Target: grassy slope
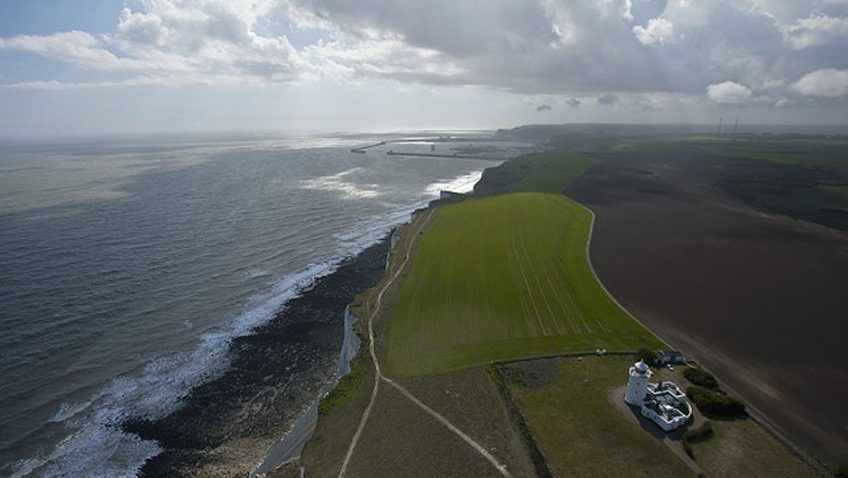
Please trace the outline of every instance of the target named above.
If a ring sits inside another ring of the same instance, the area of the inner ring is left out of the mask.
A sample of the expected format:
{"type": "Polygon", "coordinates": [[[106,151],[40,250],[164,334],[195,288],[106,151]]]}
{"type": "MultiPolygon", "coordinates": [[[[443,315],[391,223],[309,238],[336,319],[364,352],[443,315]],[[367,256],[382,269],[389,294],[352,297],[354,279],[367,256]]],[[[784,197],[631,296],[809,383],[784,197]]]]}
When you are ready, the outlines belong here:
{"type": "Polygon", "coordinates": [[[696,461],[713,477],[719,478],[743,476],[753,478],[763,478],[777,476],[795,477],[799,478],[806,477],[812,478],[818,475],[808,466],[758,424],[750,419],[731,421],[713,421],[714,436],[708,440],[692,444],[696,461]]]}
{"type": "Polygon", "coordinates": [[[578,154],[548,153],[535,153],[521,156],[511,160],[495,168],[486,169],[480,182],[475,185],[474,196],[484,196],[514,192],[542,192],[558,194],[569,184],[581,175],[597,161],[589,156],[578,154]]]}
{"type": "Polygon", "coordinates": [[[440,209],[420,242],[409,278],[405,281],[393,310],[389,332],[388,365],[391,373],[410,374],[448,370],[498,360],[531,357],[604,348],[612,350],[632,350],[660,345],[650,333],[632,320],[609,298],[592,275],[585,253],[591,219],[588,211],[563,196],[537,193],[517,193],[469,201],[440,209]]]}
{"type": "Polygon", "coordinates": [[[551,472],[556,476],[604,477],[609,476],[650,477],[675,477],[692,476],[691,472],[678,460],[666,446],[640,428],[637,423],[614,408],[609,399],[611,391],[625,384],[627,368],[632,364],[632,357],[607,357],[598,358],[588,357],[580,361],[573,359],[550,359],[504,365],[502,369],[512,393],[519,405],[537,442],[545,456],[551,472]]]}
{"type": "MultiPolygon", "coordinates": [[[[367,426],[351,463],[350,476],[387,477],[438,476],[442,477],[501,476],[495,468],[473,449],[389,386],[382,387],[370,422],[367,426]]],[[[497,390],[483,369],[473,368],[448,373],[415,377],[404,383],[415,396],[444,416],[488,450],[517,477],[533,476],[534,472],[520,436],[514,430],[497,390]]]]}
{"type": "MultiPolygon", "coordinates": [[[[351,460],[348,476],[355,477],[493,477],[501,476],[497,470],[479,454],[446,428],[416,406],[391,387],[381,387],[373,412],[374,419],[370,421],[364,431],[356,451],[351,460]]],[[[329,475],[309,474],[306,476],[325,476],[329,475]]]]}

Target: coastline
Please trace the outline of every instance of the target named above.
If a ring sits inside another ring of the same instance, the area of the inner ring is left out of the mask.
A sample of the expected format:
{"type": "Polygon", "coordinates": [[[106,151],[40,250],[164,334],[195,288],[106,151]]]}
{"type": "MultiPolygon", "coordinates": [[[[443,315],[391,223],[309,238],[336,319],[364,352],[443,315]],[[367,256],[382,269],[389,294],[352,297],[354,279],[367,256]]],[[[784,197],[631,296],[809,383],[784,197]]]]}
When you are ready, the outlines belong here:
{"type": "MultiPolygon", "coordinates": [[[[817,472],[823,474],[828,473],[819,460],[806,453],[801,449],[784,434],[776,430],[769,418],[759,410],[749,405],[752,410],[752,420],[777,439],[782,445],[787,446],[792,453],[817,472]]],[[[613,296],[599,277],[591,258],[591,249],[596,216],[594,210],[582,203],[577,203],[583,208],[589,212],[592,218],[590,229],[585,248],[586,257],[592,273],[596,280],[611,299],[632,319],[662,341],[666,346],[670,347],[671,342],[666,338],[666,334],[660,335],[657,331],[638,319],[613,296]]],[[[289,476],[297,470],[289,469],[279,476],[289,476]]],[[[723,386],[734,394],[741,397],[737,392],[722,382],[723,386]]],[[[440,204],[440,201],[434,201],[431,206],[440,204]]],[[[692,350],[693,355],[697,355],[698,351],[692,350]]]]}
{"type": "MultiPolygon", "coordinates": [[[[318,279],[298,296],[289,301],[273,319],[249,335],[235,338],[230,345],[230,365],[223,375],[192,390],[178,410],[158,420],[136,418],[123,422],[122,428],[145,439],[157,441],[164,451],[146,461],[139,476],[150,477],[201,476],[212,473],[245,474],[254,470],[291,430],[306,432],[302,440],[307,439],[310,409],[317,414],[316,399],[331,389],[341,372],[338,358],[344,342],[345,311],[355,295],[376,283],[382,276],[391,240],[389,234],[357,255],[343,261],[334,272],[318,279]]],[[[277,449],[277,454],[283,457],[292,450],[277,449]]]]}
{"type": "Polygon", "coordinates": [[[339,355],[338,366],[332,383],[325,387],[319,396],[314,398],[311,404],[294,422],[291,427],[268,451],[262,461],[250,472],[250,477],[263,476],[267,473],[292,460],[298,458],[304,446],[309,439],[317,424],[320,403],[338,384],[341,379],[349,374],[351,370],[351,362],[357,355],[360,349],[361,341],[354,327],[357,317],[352,314],[348,305],[344,312],[344,329],[343,340],[339,355]]]}

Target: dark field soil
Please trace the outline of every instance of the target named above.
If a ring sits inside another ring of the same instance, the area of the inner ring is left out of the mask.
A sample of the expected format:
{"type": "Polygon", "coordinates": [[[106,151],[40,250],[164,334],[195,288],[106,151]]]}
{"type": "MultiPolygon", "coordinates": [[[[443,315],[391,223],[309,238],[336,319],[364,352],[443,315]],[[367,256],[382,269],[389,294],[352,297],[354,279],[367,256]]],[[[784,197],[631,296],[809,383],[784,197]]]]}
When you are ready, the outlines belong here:
{"type": "Polygon", "coordinates": [[[719,159],[696,154],[632,153],[596,154],[601,162],[564,192],[597,213],[590,255],[595,268],[610,292],[653,331],[706,366],[801,448],[830,463],[848,464],[848,355],[845,350],[848,333],[848,232],[755,210],[716,185],[731,184],[752,172],[741,160],[719,159]]]}
{"type": "Polygon", "coordinates": [[[715,185],[732,196],[760,210],[817,223],[848,232],[848,211],[844,207],[842,198],[821,188],[831,186],[848,186],[848,174],[841,170],[820,166],[773,163],[762,161],[737,161],[723,167],[722,172],[716,180],[715,185]]]}

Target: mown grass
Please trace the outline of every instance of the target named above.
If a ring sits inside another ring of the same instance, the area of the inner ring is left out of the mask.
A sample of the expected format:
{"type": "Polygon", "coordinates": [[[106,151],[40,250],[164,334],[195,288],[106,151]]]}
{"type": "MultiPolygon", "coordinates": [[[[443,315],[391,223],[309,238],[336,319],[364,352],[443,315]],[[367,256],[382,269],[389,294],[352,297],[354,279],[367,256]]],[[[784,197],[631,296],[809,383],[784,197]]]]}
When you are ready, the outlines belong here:
{"type": "Polygon", "coordinates": [[[528,154],[510,160],[495,168],[490,168],[485,171],[480,181],[474,186],[474,196],[485,196],[517,192],[543,192],[557,194],[597,162],[594,158],[581,154],[553,152],[528,154]]]}
{"type": "Polygon", "coordinates": [[[728,421],[718,420],[711,421],[714,435],[706,440],[694,442],[690,444],[696,462],[712,477],[718,478],[743,476],[752,478],[781,476],[802,478],[818,476],[814,471],[757,423],[750,419],[728,421]]]}
{"type": "Polygon", "coordinates": [[[516,193],[468,201],[439,208],[419,243],[409,276],[405,279],[392,310],[388,338],[388,367],[392,374],[415,374],[449,370],[496,361],[600,349],[633,350],[643,347],[656,348],[660,342],[616,305],[596,281],[587,259],[586,248],[592,217],[588,210],[561,195],[533,193],[516,193]]]}
{"type": "Polygon", "coordinates": [[[636,477],[681,477],[693,475],[662,442],[643,430],[635,419],[627,416],[611,403],[613,390],[626,384],[627,369],[634,362],[632,357],[584,357],[580,362],[576,359],[547,359],[503,365],[501,367],[508,384],[554,476],[605,477],[619,476],[636,477]]]}

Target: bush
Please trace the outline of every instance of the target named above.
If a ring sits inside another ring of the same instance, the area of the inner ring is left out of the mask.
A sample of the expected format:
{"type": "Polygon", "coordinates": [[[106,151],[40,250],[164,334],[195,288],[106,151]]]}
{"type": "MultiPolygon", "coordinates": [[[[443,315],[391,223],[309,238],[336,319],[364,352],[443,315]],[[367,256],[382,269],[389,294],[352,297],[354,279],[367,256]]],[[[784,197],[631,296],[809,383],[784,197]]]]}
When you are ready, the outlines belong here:
{"type": "Polygon", "coordinates": [[[350,373],[340,379],[336,385],[327,396],[322,399],[319,404],[319,416],[326,416],[334,407],[345,402],[352,396],[359,386],[369,369],[370,360],[363,356],[361,349],[359,354],[351,363],[350,373]]]}
{"type": "Polygon", "coordinates": [[[684,377],[694,385],[713,390],[718,389],[718,383],[714,376],[708,372],[702,369],[693,367],[689,367],[684,370],[684,377]]]}
{"type": "Polygon", "coordinates": [[[691,444],[705,441],[711,439],[715,434],[710,422],[705,422],[700,427],[688,430],[683,434],[682,438],[683,448],[689,457],[695,459],[694,453],[692,449],[691,444]]]}
{"type": "Polygon", "coordinates": [[[637,358],[652,366],[656,366],[658,358],[657,352],[647,349],[639,349],[636,353],[637,358]]]}
{"type": "Polygon", "coordinates": [[[839,467],[834,470],[834,475],[838,478],[848,478],[848,467],[839,467]]]}
{"type": "Polygon", "coordinates": [[[705,415],[712,418],[734,418],[747,416],[744,404],[732,397],[720,392],[697,386],[693,386],[686,389],[686,394],[692,402],[696,404],[699,410],[705,415]]]}

